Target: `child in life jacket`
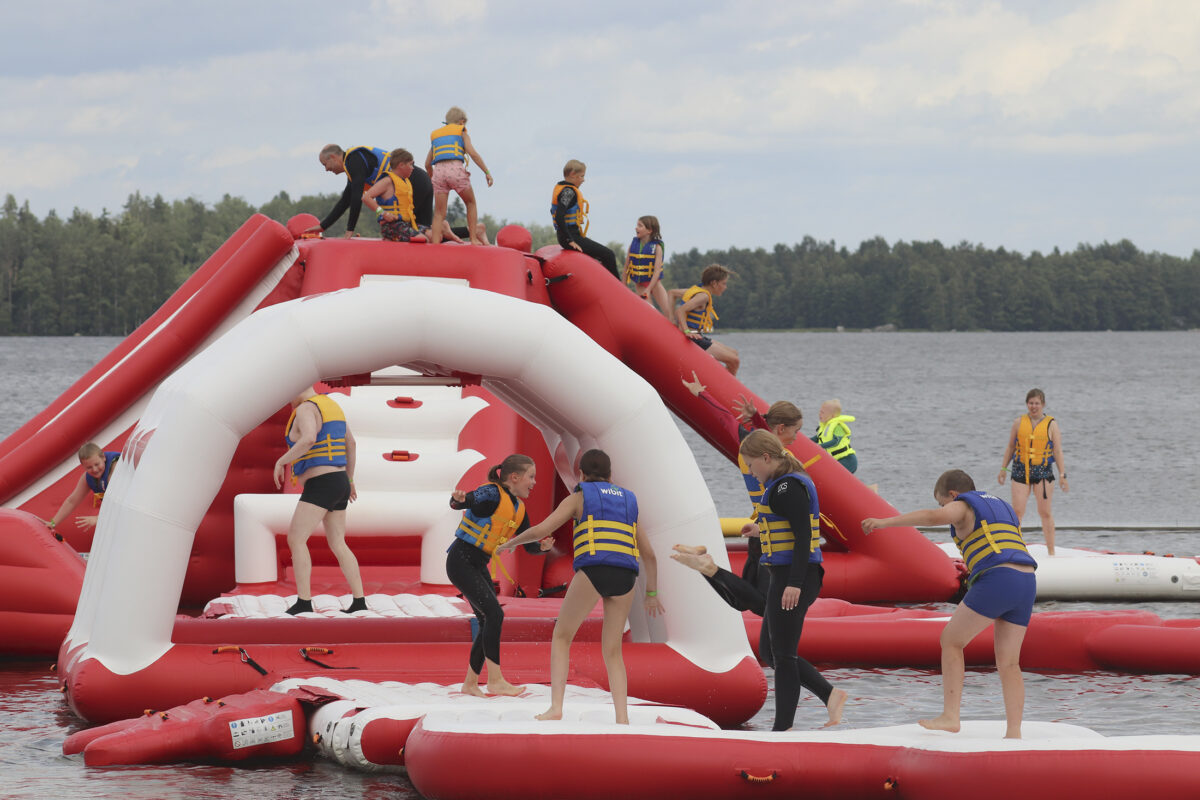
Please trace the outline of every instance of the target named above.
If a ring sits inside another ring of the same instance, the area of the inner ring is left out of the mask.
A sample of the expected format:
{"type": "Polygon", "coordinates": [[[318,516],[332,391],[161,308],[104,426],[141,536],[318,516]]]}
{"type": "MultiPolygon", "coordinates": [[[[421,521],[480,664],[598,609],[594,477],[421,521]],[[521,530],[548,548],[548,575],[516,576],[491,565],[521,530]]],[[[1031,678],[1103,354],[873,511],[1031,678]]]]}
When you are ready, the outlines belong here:
{"type": "Polygon", "coordinates": [[[667,319],[671,321],[671,311],[667,291],[661,282],[664,252],[659,221],[655,216],[646,215],[639,218],[635,226],[635,236],[631,242],[624,266],[624,278],[642,298],[655,303],[667,319]]]}
{"type": "MultiPolygon", "coordinates": [[[[97,444],[90,442],[81,447],[78,453],[80,463],[84,470],[75,487],[51,519],[45,521],[46,525],[53,530],[61,520],[69,514],[90,491],[93,496],[93,507],[99,507],[116,464],[120,456],[119,452],[102,450],[97,444]]],[[[85,530],[94,528],[98,519],[98,514],[77,516],[75,524],[79,528],[85,530]]]]}
{"type": "Polygon", "coordinates": [[[822,403],[819,412],[819,423],[817,433],[810,439],[818,444],[851,473],[856,472],[858,466],[856,452],[851,446],[850,441],[851,432],[848,423],[855,421],[855,417],[843,414],[840,399],[835,398],[822,403]]]}
{"type": "Polygon", "coordinates": [[[481,157],[475,149],[466,130],[467,115],[461,108],[454,106],[447,111],[444,125],[430,132],[431,146],[425,161],[425,171],[431,175],[434,191],[434,217],[431,227],[430,242],[440,244],[450,191],[456,191],[465,204],[468,230],[473,244],[487,244],[486,240],[480,240],[476,232],[478,215],[476,200],[467,168],[467,157],[471,157],[483,172],[488,186],[493,186],[493,177],[481,157]]]}

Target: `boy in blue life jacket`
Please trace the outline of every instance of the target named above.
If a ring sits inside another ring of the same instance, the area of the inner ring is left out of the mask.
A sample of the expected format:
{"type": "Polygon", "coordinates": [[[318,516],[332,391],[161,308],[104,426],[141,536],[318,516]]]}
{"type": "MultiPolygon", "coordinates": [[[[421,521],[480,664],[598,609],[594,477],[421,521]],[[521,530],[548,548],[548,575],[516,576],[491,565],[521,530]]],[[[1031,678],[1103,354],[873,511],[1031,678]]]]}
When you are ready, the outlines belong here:
{"type": "Polygon", "coordinates": [[[947,525],[969,571],[968,590],[941,634],[944,708],[940,717],[918,721],[926,729],[959,732],[965,666],[964,647],[990,625],[994,625],[995,660],[1001,683],[1007,726],[1005,738],[1020,739],[1025,691],[1019,663],[1020,652],[1036,595],[1035,561],[1026,548],[1015,512],[1008,502],[976,489],[973,480],[965,471],[954,469],[941,474],[935,485],[934,496],[940,508],[914,511],[884,519],[866,518],[861,523],[865,534],[888,527],[947,525]]]}
{"type": "MultiPolygon", "coordinates": [[[[104,494],[120,455],[117,451],[103,451],[97,444],[90,442],[81,447],[77,455],[84,471],[73,490],[50,520],[45,521],[49,528],[55,529],[58,523],[70,513],[89,492],[93,494],[93,506],[98,507],[102,501],[104,494]]],[[[79,528],[85,530],[94,528],[98,519],[98,514],[77,516],[75,525],[79,528]]]]}

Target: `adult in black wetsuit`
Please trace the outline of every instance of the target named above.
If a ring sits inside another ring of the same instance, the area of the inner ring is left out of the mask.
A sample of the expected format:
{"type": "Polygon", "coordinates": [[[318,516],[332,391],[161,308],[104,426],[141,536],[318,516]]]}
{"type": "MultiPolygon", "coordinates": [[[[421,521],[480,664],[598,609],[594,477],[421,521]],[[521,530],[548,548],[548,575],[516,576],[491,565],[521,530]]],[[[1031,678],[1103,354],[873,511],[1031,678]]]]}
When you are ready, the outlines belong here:
{"type": "Polygon", "coordinates": [[[387,167],[387,153],[379,148],[355,147],[345,152],[339,145],[329,144],[320,151],[319,160],[327,172],[346,175],[347,183],[342,195],[333,208],[319,224],[308,230],[313,231],[324,231],[334,224],[349,209],[349,213],[344,238],[357,237],[355,230],[361,209],[363,193],[378,179],[387,167]]]}
{"type": "Polygon", "coordinates": [[[598,261],[620,281],[620,276],[615,255],[611,249],[586,237],[588,205],[579,190],[585,179],[586,166],[583,162],[573,159],[567,162],[563,170],[564,180],[557,183],[553,190],[551,211],[558,242],[564,249],[574,249],[598,261]]]}
{"type": "Polygon", "coordinates": [[[813,488],[799,461],[769,432],[758,430],[745,437],[739,451],[752,473],[767,487],[759,507],[759,525],[766,537],[770,529],[770,544],[764,544],[763,567],[769,575],[769,587],[765,596],[752,584],[716,566],[709,557],[697,548],[677,546],[672,558],[701,572],[727,603],[739,610],[750,610],[766,617],[771,637],[770,645],[775,671],[775,718],[773,730],[784,731],[792,727],[801,689],[806,687],[826,705],[829,717],[824,727],[839,724],[847,693],[830,685],[811,664],[797,654],[806,611],[819,595],[824,573],[818,550],[812,542],[816,506],[813,488]]]}
{"type": "MultiPolygon", "coordinates": [[[[529,527],[524,501],[536,484],[536,470],[533,460],[525,455],[513,454],[487,472],[489,482],[468,493],[455,489],[450,504],[452,508],[464,510],[463,519],[455,533],[455,540],[448,549],[446,567],[448,577],[472,608],[479,622],[479,629],[473,640],[469,658],[469,669],[461,691],[466,694],[485,696],[478,683],[485,661],[489,670],[486,685],[488,693],[515,696],[524,689],[505,680],[501,672],[499,650],[504,613],[497,598],[488,566],[496,547],[529,527]]],[[[548,548],[554,543],[552,538],[542,545],[530,544],[526,549],[537,552],[548,548]]]]}

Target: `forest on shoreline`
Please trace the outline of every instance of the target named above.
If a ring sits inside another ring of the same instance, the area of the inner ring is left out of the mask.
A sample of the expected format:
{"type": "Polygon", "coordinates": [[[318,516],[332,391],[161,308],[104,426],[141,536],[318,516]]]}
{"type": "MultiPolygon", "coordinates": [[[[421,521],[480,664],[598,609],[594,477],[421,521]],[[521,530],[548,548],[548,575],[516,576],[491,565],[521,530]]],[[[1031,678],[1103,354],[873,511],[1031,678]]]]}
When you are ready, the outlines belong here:
{"type": "MultiPolygon", "coordinates": [[[[1131,241],[1078,245],[1073,251],[1025,254],[965,242],[948,246],[936,241],[891,243],[877,236],[853,249],[805,236],[799,243],[769,248],[674,251],[667,240],[664,280],[669,287],[687,288],[708,263],[721,263],[735,271],[728,290],[717,302],[721,329],[862,329],[1040,331],[1061,330],[1172,330],[1200,328],[1200,249],[1187,258],[1139,250],[1131,241]]],[[[133,194],[119,213],[96,215],[77,209],[65,219],[53,212],[40,219],[9,194],[0,210],[0,335],[127,335],[150,315],[254,212],[285,222],[297,213],[325,214],[338,196],[310,194],[295,200],[283,192],[259,208],[229,194],[211,207],[195,199],[169,201],[133,194]]],[[[555,240],[550,225],[523,223],[532,232],[535,249],[555,240]]],[[[359,233],[376,235],[370,215],[360,220],[359,233]]],[[[490,236],[505,223],[484,215],[490,236]]],[[[341,235],[345,218],[326,234],[341,235]]],[[[623,260],[625,243],[610,243],[623,260]]]]}

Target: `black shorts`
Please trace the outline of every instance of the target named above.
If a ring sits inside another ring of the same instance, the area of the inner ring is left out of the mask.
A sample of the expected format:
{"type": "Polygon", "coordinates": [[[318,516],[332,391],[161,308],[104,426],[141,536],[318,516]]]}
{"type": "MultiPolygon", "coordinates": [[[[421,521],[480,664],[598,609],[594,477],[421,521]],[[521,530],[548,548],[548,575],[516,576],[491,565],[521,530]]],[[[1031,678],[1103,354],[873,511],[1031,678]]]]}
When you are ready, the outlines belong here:
{"type": "Polygon", "coordinates": [[[1023,462],[1014,462],[1011,471],[1011,477],[1014,482],[1025,484],[1035,484],[1044,481],[1053,482],[1055,478],[1052,466],[1048,464],[1031,465],[1030,470],[1031,474],[1027,480],[1025,473],[1025,466],[1023,462]]]}
{"type": "Polygon", "coordinates": [[[713,342],[710,338],[702,335],[695,337],[688,337],[703,350],[707,351],[712,346],[713,342]]]}
{"type": "Polygon", "coordinates": [[[346,470],[339,470],[310,478],[305,482],[300,501],[312,504],[329,511],[339,511],[347,508],[351,491],[351,485],[346,470]]]}
{"type": "Polygon", "coordinates": [[[637,572],[628,568],[599,564],[581,567],[580,571],[584,573],[601,597],[612,597],[621,596],[631,591],[636,583],[637,572]]]}

